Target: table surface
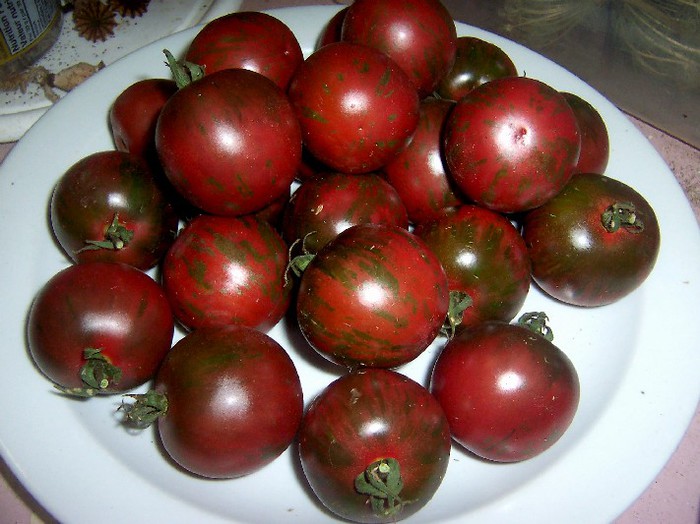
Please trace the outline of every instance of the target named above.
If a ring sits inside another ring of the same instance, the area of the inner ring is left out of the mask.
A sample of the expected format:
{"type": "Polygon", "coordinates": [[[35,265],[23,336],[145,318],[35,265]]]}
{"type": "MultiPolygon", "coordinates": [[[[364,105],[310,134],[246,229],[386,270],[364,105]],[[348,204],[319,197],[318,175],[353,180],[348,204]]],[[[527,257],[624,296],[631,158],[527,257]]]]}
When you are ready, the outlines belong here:
{"type": "MultiPolygon", "coordinates": [[[[633,505],[628,508],[615,522],[619,524],[652,523],[698,524],[700,520],[700,405],[687,432],[667,464],[654,481],[633,505]]],[[[630,119],[644,134],[665,160],[685,191],[699,221],[700,217],[700,151],[650,126],[629,114],[630,119]]],[[[17,480],[4,462],[0,458],[0,507],[2,511],[0,522],[12,522],[16,524],[36,524],[57,522],[32,497],[17,480]]],[[[348,2],[289,0],[243,0],[239,10],[260,10],[286,6],[318,4],[339,4],[348,2]]],[[[14,146],[14,143],[0,144],[0,163],[14,146]]]]}

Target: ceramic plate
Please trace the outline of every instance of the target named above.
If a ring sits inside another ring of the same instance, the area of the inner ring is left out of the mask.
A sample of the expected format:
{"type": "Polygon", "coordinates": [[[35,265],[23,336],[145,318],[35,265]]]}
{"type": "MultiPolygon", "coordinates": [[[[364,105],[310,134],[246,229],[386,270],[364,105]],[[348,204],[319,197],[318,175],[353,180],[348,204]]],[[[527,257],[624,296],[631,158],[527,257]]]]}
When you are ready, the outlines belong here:
{"type": "MultiPolygon", "coordinates": [[[[606,121],[612,142],[608,174],[633,186],[648,199],[658,214],[663,240],[656,268],[642,287],[622,301],[602,308],[586,309],[563,306],[532,290],[522,311],[547,311],[557,344],[571,357],[581,376],[581,404],[572,426],[558,443],[542,455],[520,464],[498,465],[477,460],[454,446],[445,480],[433,499],[411,522],[609,522],[628,507],[653,480],[676,447],[692,417],[700,395],[697,311],[700,307],[700,237],[697,223],[679,185],[661,158],[624,115],[598,93],[561,67],[516,44],[460,23],[457,31],[494,42],[508,52],[522,73],[583,97],[597,108],[606,121]]],[[[47,220],[47,206],[53,185],[68,167],[85,155],[113,147],[106,122],[108,108],[118,93],[134,81],[151,76],[168,76],[161,50],[182,52],[195,33],[196,27],[149,45],[107,67],[53,106],[12,150],[0,171],[0,239],[5,269],[1,272],[0,357],[0,394],[4,402],[0,424],[0,451],[21,482],[58,520],[72,524],[134,522],[204,523],[237,522],[326,522],[334,519],[320,508],[304,484],[293,446],[260,472],[235,480],[209,481],[189,476],[174,468],[159,451],[154,430],[131,433],[119,426],[118,397],[75,401],[56,395],[47,380],[35,370],[26,351],[25,326],[28,305],[43,284],[68,263],[52,239],[47,220]],[[80,123],[65,131],[77,114],[80,123]]],[[[293,329],[281,323],[270,332],[291,354],[301,376],[307,402],[336,377],[300,339],[293,329]]],[[[292,27],[308,55],[322,27],[339,6],[282,9],[270,12],[292,27]]],[[[437,343],[400,371],[424,383],[438,350],[437,343]]]]}

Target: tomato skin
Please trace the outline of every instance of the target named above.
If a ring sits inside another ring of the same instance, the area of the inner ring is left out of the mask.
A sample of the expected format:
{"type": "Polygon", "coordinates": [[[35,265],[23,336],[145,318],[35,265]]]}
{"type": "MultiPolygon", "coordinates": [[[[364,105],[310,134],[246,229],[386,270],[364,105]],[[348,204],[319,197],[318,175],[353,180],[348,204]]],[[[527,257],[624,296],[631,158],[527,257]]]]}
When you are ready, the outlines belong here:
{"type": "Polygon", "coordinates": [[[336,42],[319,48],[299,66],[290,84],[288,95],[300,122],[305,146],[313,156],[331,170],[353,174],[377,171],[399,152],[415,129],[418,121],[419,97],[410,80],[397,64],[380,51],[367,46],[345,42],[336,42]]]}
{"type": "Polygon", "coordinates": [[[144,159],[132,153],[108,150],[93,153],[79,160],[64,173],[54,189],[50,204],[51,227],[59,243],[71,260],[78,263],[94,261],[122,262],[144,270],[155,267],[173,241],[177,230],[178,218],[176,212],[167,195],[144,159]],[[133,237],[120,248],[113,247],[92,249],[89,242],[106,240],[107,230],[114,220],[117,214],[119,223],[133,233],[133,237]]]}
{"type": "Polygon", "coordinates": [[[519,325],[496,321],[489,321],[463,331],[448,342],[436,360],[432,373],[429,388],[444,409],[449,422],[453,439],[468,450],[483,458],[499,462],[515,462],[532,458],[552,446],[569,427],[577,410],[580,394],[580,386],[576,370],[567,356],[541,335],[519,325]]]}
{"type": "Polygon", "coordinates": [[[155,131],[157,119],[164,104],[177,90],[177,85],[173,79],[149,78],[134,83],[121,92],[114,101],[109,112],[110,129],[116,149],[120,151],[127,151],[150,160],[155,159],[155,131]]]}
{"type": "Polygon", "coordinates": [[[108,394],[128,391],[152,379],[166,353],[170,350],[174,329],[173,315],[168,302],[160,286],[148,275],[130,265],[108,262],[86,262],[63,269],[46,282],[35,298],[30,310],[27,327],[29,351],[39,370],[54,383],[65,388],[80,388],[85,386],[80,377],[80,369],[85,363],[83,351],[87,348],[101,349],[101,354],[122,371],[121,379],[99,392],[108,394]]]}
{"type": "Polygon", "coordinates": [[[280,89],[285,90],[293,73],[303,60],[302,50],[296,37],[289,27],[276,17],[262,12],[252,12],[241,11],[227,14],[209,22],[195,35],[186,53],[185,60],[205,67],[205,74],[211,74],[220,70],[238,68],[253,71],[265,76],[274,82],[280,89]]]}
{"type": "Polygon", "coordinates": [[[422,100],[420,105],[418,126],[405,148],[391,161],[383,169],[387,179],[399,194],[406,207],[410,221],[414,224],[436,219],[451,212],[465,201],[454,186],[443,162],[442,147],[442,131],[448,115],[454,106],[453,102],[429,97],[422,100]]]}
{"type": "Polygon", "coordinates": [[[318,49],[328,44],[338,42],[342,40],[342,27],[344,19],[348,9],[348,7],[344,7],[334,15],[331,18],[326,24],[323,29],[314,49],[318,49]]]}
{"type": "Polygon", "coordinates": [[[464,312],[463,319],[456,329],[460,330],[474,326],[486,320],[511,321],[522,307],[529,292],[531,266],[527,247],[518,230],[502,215],[479,206],[465,205],[460,207],[451,215],[417,226],[414,231],[438,257],[448,277],[450,291],[462,291],[468,294],[473,303],[464,312]]]}
{"type": "Polygon", "coordinates": [[[293,362],[283,348],[270,337],[256,330],[242,326],[204,327],[189,333],[175,344],[163,362],[155,381],[155,390],[166,396],[168,404],[166,413],[158,419],[158,432],[163,446],[173,460],[192,473],[209,478],[230,478],[243,476],[260,469],[274,460],[290,445],[296,434],[303,412],[303,400],[301,384],[293,362]]]}
{"type": "Polygon", "coordinates": [[[400,227],[375,224],[362,224],[348,228],[321,249],[305,269],[300,280],[296,304],[297,319],[302,332],[313,348],[328,360],[352,368],[359,366],[390,368],[401,365],[417,357],[437,336],[446,318],[449,302],[447,278],[438,260],[417,236],[400,227]]]}
{"type": "Polygon", "coordinates": [[[526,214],[523,219],[523,236],[527,245],[532,263],[532,276],[537,285],[549,295],[565,303],[588,307],[606,305],[621,299],[639,287],[652,271],[660,248],[660,233],[658,221],[650,204],[634,189],[617,180],[596,173],[576,174],[560,194],[539,208],[526,214]],[[645,226],[642,232],[631,232],[623,227],[612,233],[605,229],[600,218],[610,205],[626,202],[634,204],[636,218],[645,226]]]}
{"type": "Polygon", "coordinates": [[[440,406],[424,387],[397,372],[375,368],[361,370],[344,375],[330,384],[308,407],[299,430],[299,453],[304,474],[313,490],[324,505],[337,515],[355,522],[392,522],[409,517],[427,504],[441,483],[447,468],[451,444],[448,424],[440,406]],[[398,460],[404,485],[400,495],[405,500],[410,500],[396,516],[379,517],[373,513],[367,497],[354,490],[354,479],[376,460],[388,457],[398,460]]]}
{"type": "Polygon", "coordinates": [[[288,247],[270,223],[252,216],[240,217],[228,217],[200,215],[188,223],[165,256],[162,268],[163,287],[176,317],[186,328],[193,329],[209,326],[239,324],[267,331],[281,319],[289,305],[292,286],[286,284],[285,277],[288,260],[288,247]]]}
{"type": "Polygon", "coordinates": [[[377,223],[393,225],[408,229],[408,219],[406,209],[399,195],[393,187],[379,175],[374,173],[351,175],[340,173],[327,173],[306,181],[294,192],[286,208],[283,223],[283,238],[290,245],[298,240],[302,240],[305,250],[310,253],[315,253],[341,232],[349,227],[363,223],[377,223]]]}
{"type": "Polygon", "coordinates": [[[609,160],[609,137],[605,123],[600,114],[588,101],[573,93],[561,92],[574,112],[581,132],[581,152],[575,169],[575,173],[591,173],[604,174],[609,160]]]}
{"type": "Polygon", "coordinates": [[[450,14],[439,0],[355,0],[349,7],[343,21],[341,36],[342,40],[373,47],[385,53],[397,63],[406,73],[422,97],[432,94],[441,78],[450,70],[455,60],[457,35],[454,22],[450,14]]]}
{"type": "Polygon", "coordinates": [[[176,189],[195,206],[208,213],[229,216],[238,216],[255,212],[267,206],[288,191],[294,178],[301,159],[301,134],[298,121],[286,96],[272,81],[257,73],[242,69],[226,69],[203,77],[182,88],[170,98],[161,111],[156,128],[156,147],[166,175],[176,189]]]}
{"type": "Polygon", "coordinates": [[[474,89],[457,103],[446,122],[444,144],[447,168],[463,193],[475,203],[496,211],[510,213],[525,211],[539,206],[559,192],[572,176],[580,152],[581,142],[579,130],[573,111],[560,93],[543,82],[525,77],[503,77],[486,83],[474,89]]]}
{"type": "Polygon", "coordinates": [[[517,75],[517,69],[509,56],[499,47],[494,44],[472,36],[462,36],[457,38],[457,44],[455,61],[452,68],[441,80],[435,90],[437,95],[442,98],[456,101],[467,95],[473,88],[497,78],[517,75]]]}

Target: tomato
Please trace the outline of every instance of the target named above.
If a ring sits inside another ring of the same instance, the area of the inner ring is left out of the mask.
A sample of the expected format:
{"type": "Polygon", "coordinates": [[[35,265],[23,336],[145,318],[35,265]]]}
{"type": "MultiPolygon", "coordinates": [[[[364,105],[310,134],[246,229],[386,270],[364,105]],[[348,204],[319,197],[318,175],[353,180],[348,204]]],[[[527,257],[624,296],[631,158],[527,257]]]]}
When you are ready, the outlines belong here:
{"type": "Polygon", "coordinates": [[[379,50],[362,45],[345,42],[337,42],[322,47],[314,52],[300,65],[291,81],[288,94],[300,122],[305,146],[314,157],[334,171],[349,173],[373,172],[379,169],[398,153],[415,130],[418,120],[419,99],[416,91],[408,77],[396,63],[379,50]]]}
{"type": "Polygon", "coordinates": [[[154,267],[160,260],[174,239],[178,223],[178,217],[165,189],[160,184],[144,159],[132,153],[110,150],[93,153],[81,159],[70,167],[62,176],[54,189],[50,204],[50,215],[52,229],[59,243],[71,260],[76,262],[97,261],[123,262],[144,270],[154,267]]]}
{"type": "Polygon", "coordinates": [[[155,144],[155,131],[157,119],[164,104],[177,90],[177,85],[172,79],[154,78],[148,78],[136,82],[125,89],[116,97],[109,111],[110,130],[117,150],[130,152],[143,157],[151,161],[156,159],[155,144]]]}
{"type": "Polygon", "coordinates": [[[289,305],[291,288],[285,279],[288,260],[288,247],[270,223],[254,217],[228,217],[200,215],[188,223],[165,256],[162,267],[163,286],[177,319],[188,329],[219,325],[239,324],[267,331],[281,319],[289,305]]]}
{"type": "Polygon", "coordinates": [[[523,235],[531,258],[533,279],[549,295],[566,303],[582,306],[600,306],[619,300],[640,286],[652,271],[660,248],[660,230],[654,211],[644,197],[631,187],[617,180],[598,174],[577,174],[561,193],[539,208],[526,214],[523,220],[523,235]]]}
{"type": "Polygon", "coordinates": [[[543,82],[525,77],[505,77],[490,81],[474,89],[457,103],[446,122],[444,144],[447,169],[463,193],[475,203],[497,211],[511,213],[529,210],[539,206],[558,193],[572,176],[580,151],[581,139],[575,116],[562,94],[543,82]]]}
{"type": "Polygon", "coordinates": [[[204,67],[206,75],[225,69],[241,68],[256,72],[265,76],[277,84],[280,89],[285,90],[293,73],[303,60],[302,50],[296,37],[289,27],[275,16],[261,12],[244,11],[230,13],[208,22],[195,36],[191,42],[185,56],[186,60],[204,67]]]}
{"type": "Polygon", "coordinates": [[[417,226],[414,231],[437,256],[447,274],[450,290],[465,292],[471,300],[471,305],[464,311],[458,330],[468,328],[487,320],[511,321],[520,310],[528,294],[530,285],[530,261],[526,245],[519,232],[510,221],[500,214],[478,206],[466,205],[460,207],[451,215],[417,226]]]}
{"type": "Polygon", "coordinates": [[[107,262],[86,262],[63,269],[46,282],[35,298],[29,313],[27,328],[29,352],[38,369],[60,389],[72,395],[85,396],[126,392],[152,379],[165,354],[170,350],[174,329],[173,316],[168,302],[160,286],[148,275],[129,265],[107,262]]]}
{"type": "Polygon", "coordinates": [[[483,458],[500,462],[516,462],[534,457],[552,446],[569,427],[576,413],[580,396],[580,386],[577,373],[569,358],[547,338],[524,325],[497,321],[487,321],[458,334],[448,342],[439,355],[432,371],[429,388],[445,411],[454,440],[468,450],[483,458]]]}
{"type": "Polygon", "coordinates": [[[285,351],[274,339],[254,329],[241,326],[204,327],[189,333],[174,345],[157,373],[153,390],[143,395],[135,395],[135,403],[124,406],[127,423],[142,427],[157,420],[157,428],[161,443],[168,456],[184,469],[196,475],[208,478],[231,478],[244,476],[260,469],[273,461],[286,450],[294,439],[303,414],[303,399],[301,385],[294,363],[285,351]]]}
{"type": "Polygon", "coordinates": [[[601,115],[590,103],[574,93],[561,92],[574,112],[581,132],[581,151],[575,171],[579,173],[591,173],[604,174],[609,158],[609,138],[606,125],[601,115]]]}
{"type": "Polygon", "coordinates": [[[203,77],[179,89],[164,106],[158,119],[156,130],[156,148],[166,175],[176,189],[191,203],[206,212],[219,215],[238,216],[255,212],[267,206],[288,191],[294,178],[301,159],[301,135],[299,123],[285,94],[270,80],[258,73],[242,69],[226,69],[203,77]]]}
{"type": "Polygon", "coordinates": [[[457,37],[455,23],[444,5],[438,0],[355,0],[349,7],[343,21],[341,36],[343,41],[362,44],[376,48],[389,56],[404,70],[415,86],[420,96],[424,97],[432,93],[443,76],[449,72],[455,62],[457,37]]]}
{"type": "Polygon", "coordinates": [[[406,207],[410,221],[415,224],[438,218],[452,211],[463,202],[463,197],[457,192],[445,167],[442,154],[442,132],[446,118],[455,103],[429,97],[421,101],[419,112],[419,122],[415,132],[404,149],[391,161],[383,169],[387,179],[399,194],[406,207]]]}
{"type": "Polygon", "coordinates": [[[517,69],[510,57],[503,49],[494,44],[473,36],[462,36],[457,39],[456,59],[452,68],[441,80],[435,90],[439,97],[456,101],[469,93],[473,88],[497,78],[517,75],[517,69]]]}
{"type": "Polygon", "coordinates": [[[339,42],[342,38],[342,25],[348,8],[344,7],[334,15],[331,18],[324,26],[316,44],[315,49],[317,49],[331,43],[339,42]]]}
{"type": "Polygon", "coordinates": [[[286,208],[283,223],[283,238],[290,245],[301,239],[307,253],[315,253],[338,234],[351,226],[364,223],[385,224],[408,228],[408,219],[406,209],[399,195],[393,187],[376,173],[352,175],[340,173],[328,173],[306,181],[293,193],[286,208]]]}
{"type": "Polygon", "coordinates": [[[313,348],[328,360],[351,368],[359,366],[395,367],[414,359],[435,339],[446,319],[450,300],[447,279],[440,262],[418,237],[400,227],[375,224],[362,224],[346,229],[319,251],[304,270],[300,280],[296,306],[297,318],[302,333],[313,348]]]}
{"type": "Polygon", "coordinates": [[[308,407],[299,430],[299,453],[303,472],[315,494],[328,509],[342,518],[357,522],[395,522],[416,513],[429,502],[441,483],[447,468],[451,443],[448,423],[440,406],[424,387],[397,372],[379,369],[363,369],[335,379],[308,407]]]}

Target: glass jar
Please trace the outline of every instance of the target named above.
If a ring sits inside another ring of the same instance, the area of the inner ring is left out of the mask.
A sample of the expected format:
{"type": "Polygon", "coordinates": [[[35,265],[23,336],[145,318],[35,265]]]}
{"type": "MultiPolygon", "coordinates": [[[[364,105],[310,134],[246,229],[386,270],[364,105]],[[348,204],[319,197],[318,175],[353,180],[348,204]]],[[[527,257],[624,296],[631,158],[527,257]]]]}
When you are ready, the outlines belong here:
{"type": "Polygon", "coordinates": [[[0,0],[0,79],[5,79],[26,69],[48,51],[58,38],[61,30],[62,14],[60,3],[56,0],[0,0]]]}

